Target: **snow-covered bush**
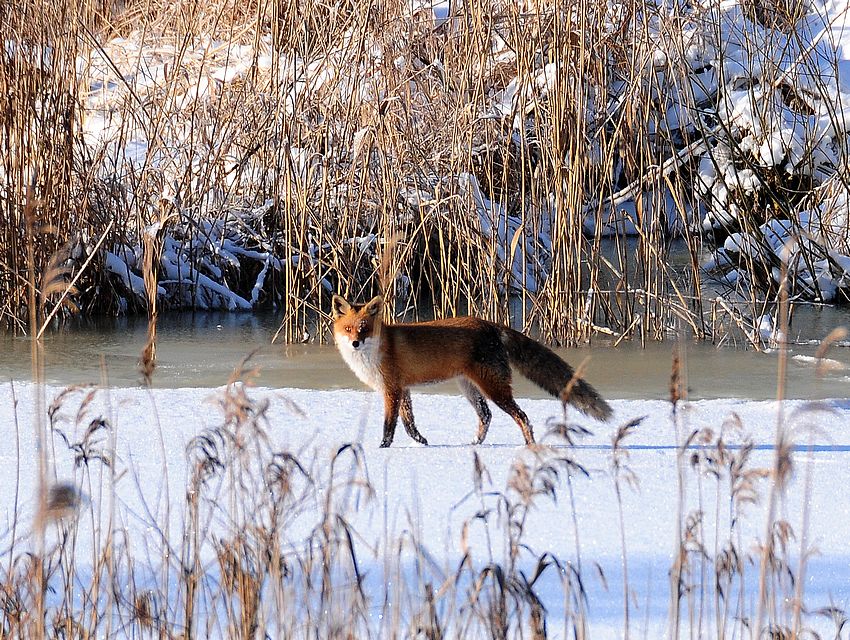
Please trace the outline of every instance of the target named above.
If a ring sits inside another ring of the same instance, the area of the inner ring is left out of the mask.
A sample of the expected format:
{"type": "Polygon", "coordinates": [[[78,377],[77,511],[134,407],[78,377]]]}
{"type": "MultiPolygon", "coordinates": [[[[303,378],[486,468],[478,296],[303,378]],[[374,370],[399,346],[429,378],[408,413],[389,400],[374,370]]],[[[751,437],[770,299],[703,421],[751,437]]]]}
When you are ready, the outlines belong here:
{"type": "Polygon", "coordinates": [[[706,130],[711,122],[714,126],[700,161],[695,182],[705,204],[701,226],[718,240],[714,255],[705,265],[735,284],[745,282],[757,293],[775,295],[786,272],[792,294],[809,300],[832,301],[848,297],[847,245],[850,238],[846,209],[846,186],[843,199],[827,198],[841,183],[846,164],[846,120],[841,105],[850,85],[841,74],[847,7],[828,3],[811,3],[790,21],[772,21],[766,25],[748,18],[746,6],[733,5],[717,11],[717,50],[714,64],[718,81],[718,95],[711,107],[700,114],[706,130]]]}

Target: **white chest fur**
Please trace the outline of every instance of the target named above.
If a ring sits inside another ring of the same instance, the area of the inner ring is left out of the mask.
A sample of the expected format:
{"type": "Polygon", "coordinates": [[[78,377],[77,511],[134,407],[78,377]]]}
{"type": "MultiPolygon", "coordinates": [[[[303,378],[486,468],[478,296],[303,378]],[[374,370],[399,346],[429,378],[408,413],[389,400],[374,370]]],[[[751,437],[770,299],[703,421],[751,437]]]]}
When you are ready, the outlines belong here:
{"type": "Polygon", "coordinates": [[[383,378],[380,371],[381,355],[379,341],[374,338],[368,338],[362,341],[356,349],[352,346],[351,341],[347,336],[335,336],[338,348],[344,360],[359,379],[375,390],[383,390],[383,378]]]}

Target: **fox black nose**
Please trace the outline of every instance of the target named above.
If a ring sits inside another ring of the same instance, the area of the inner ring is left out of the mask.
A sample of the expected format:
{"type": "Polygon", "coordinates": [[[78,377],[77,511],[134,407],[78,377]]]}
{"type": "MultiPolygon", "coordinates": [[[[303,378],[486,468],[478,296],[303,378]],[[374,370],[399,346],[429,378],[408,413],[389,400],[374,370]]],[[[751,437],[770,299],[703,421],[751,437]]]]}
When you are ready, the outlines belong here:
{"type": "Polygon", "coordinates": [[[360,342],[359,340],[355,340],[351,342],[353,348],[358,348],[360,344],[360,342]]]}

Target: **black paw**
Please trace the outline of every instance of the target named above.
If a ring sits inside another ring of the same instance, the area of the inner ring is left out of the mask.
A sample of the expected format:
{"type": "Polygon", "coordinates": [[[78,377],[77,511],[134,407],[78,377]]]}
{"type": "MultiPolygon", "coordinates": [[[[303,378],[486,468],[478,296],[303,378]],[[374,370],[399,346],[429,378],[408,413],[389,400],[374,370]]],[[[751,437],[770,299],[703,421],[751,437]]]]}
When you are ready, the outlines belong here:
{"type": "Polygon", "coordinates": [[[387,448],[391,445],[392,441],[391,439],[383,439],[380,445],[380,448],[387,448]]]}

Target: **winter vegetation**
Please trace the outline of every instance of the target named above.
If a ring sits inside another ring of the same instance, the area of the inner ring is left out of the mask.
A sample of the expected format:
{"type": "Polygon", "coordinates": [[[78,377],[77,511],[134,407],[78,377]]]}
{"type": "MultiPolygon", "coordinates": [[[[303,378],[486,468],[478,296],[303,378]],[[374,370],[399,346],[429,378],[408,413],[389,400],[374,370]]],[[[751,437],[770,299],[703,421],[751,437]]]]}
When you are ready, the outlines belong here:
{"type": "Polygon", "coordinates": [[[364,298],[380,290],[407,316],[475,314],[533,329],[549,342],[585,341],[598,332],[625,338],[657,339],[683,328],[697,337],[724,340],[732,330],[760,344],[758,327],[775,322],[780,282],[787,271],[791,303],[846,302],[848,289],[847,76],[847,7],[844,2],[763,0],[736,2],[456,2],[289,2],[207,0],[201,3],[79,2],[61,4],[32,1],[0,4],[4,43],[0,68],[0,316],[4,325],[25,331],[29,306],[37,306],[42,326],[71,312],[119,314],[150,309],[142,266],[153,264],[158,308],[239,309],[274,306],[282,311],[284,338],[323,337],[316,324],[334,292],[364,298]],[[35,301],[27,293],[28,268],[38,283],[35,301]]]}
{"type": "MultiPolygon", "coordinates": [[[[0,638],[575,638],[847,638],[847,510],[840,500],[848,483],[847,399],[787,400],[789,322],[799,304],[847,303],[850,280],[846,123],[850,42],[845,1],[565,2],[402,2],[219,0],[174,3],[0,1],[0,324],[30,336],[31,381],[0,380],[0,428],[8,444],[0,453],[0,638]],[[249,359],[218,390],[154,389],[160,312],[170,309],[280,310],[283,340],[322,340],[332,293],[362,300],[380,292],[395,305],[390,316],[475,315],[515,324],[551,343],[688,337],[775,346],[777,399],[688,401],[686,350],[674,349],[667,400],[611,400],[615,419],[601,428],[549,401],[524,401],[540,444],[526,448],[508,417],[495,415],[486,446],[470,447],[474,418],[461,397],[415,395],[418,424],[432,446],[411,445],[400,432],[392,450],[377,449],[380,408],[372,393],[258,388],[249,359]],[[149,317],[137,388],[114,388],[104,364],[101,384],[65,388],[44,384],[45,333],[72,314],[133,314],[149,317]]],[[[828,349],[848,336],[839,329],[824,337],[811,364],[826,367],[828,349]]]]}

